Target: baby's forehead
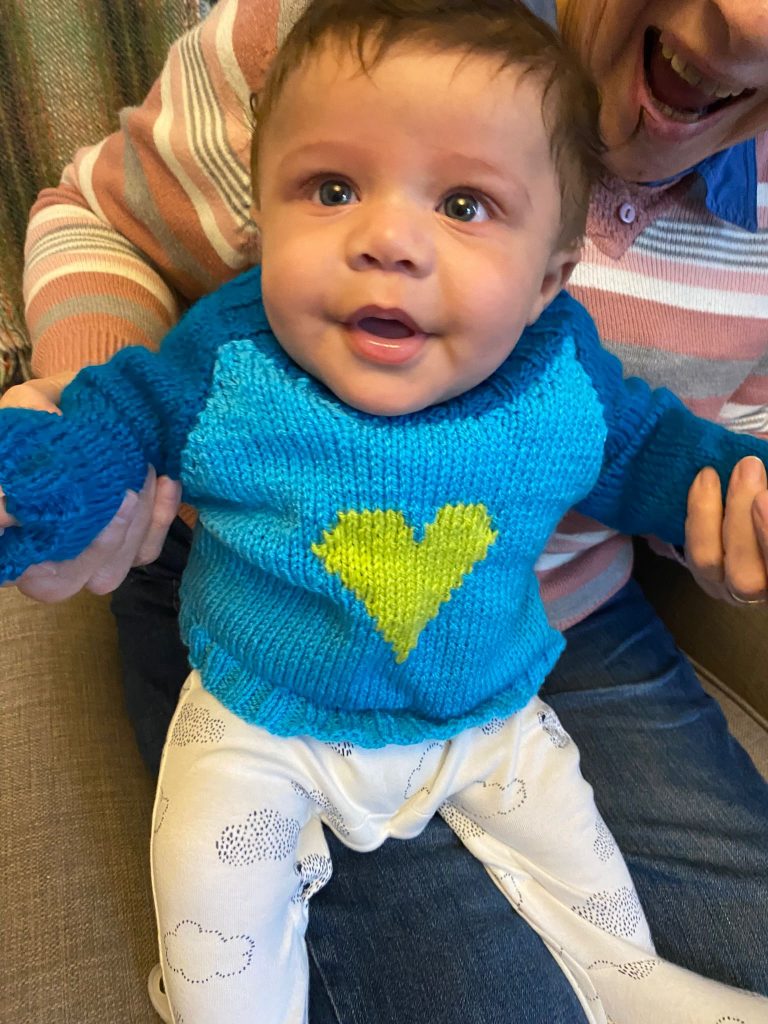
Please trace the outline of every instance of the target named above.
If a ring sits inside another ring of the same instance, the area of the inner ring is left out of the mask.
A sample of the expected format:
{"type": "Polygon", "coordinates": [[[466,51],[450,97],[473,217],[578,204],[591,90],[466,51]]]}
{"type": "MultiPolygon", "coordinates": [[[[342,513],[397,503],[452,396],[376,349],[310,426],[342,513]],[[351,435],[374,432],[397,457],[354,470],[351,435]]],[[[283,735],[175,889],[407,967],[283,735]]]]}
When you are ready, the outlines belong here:
{"type": "Polygon", "coordinates": [[[547,99],[544,75],[523,60],[510,60],[502,53],[471,50],[464,46],[441,46],[430,40],[399,40],[382,49],[373,41],[369,50],[364,41],[329,36],[304,55],[301,61],[282,78],[279,90],[273,94],[269,118],[285,114],[290,105],[281,102],[288,95],[315,102],[366,81],[376,88],[356,91],[356,102],[384,108],[396,99],[397,89],[391,89],[391,84],[398,81],[404,68],[415,88],[408,98],[408,109],[422,107],[431,92],[420,92],[419,81],[429,88],[437,75],[446,83],[446,97],[456,104],[466,99],[467,87],[471,90],[469,98],[487,118],[492,113],[486,101],[491,94],[497,104],[496,114],[501,118],[511,103],[525,106],[532,115],[543,118],[547,99]]]}

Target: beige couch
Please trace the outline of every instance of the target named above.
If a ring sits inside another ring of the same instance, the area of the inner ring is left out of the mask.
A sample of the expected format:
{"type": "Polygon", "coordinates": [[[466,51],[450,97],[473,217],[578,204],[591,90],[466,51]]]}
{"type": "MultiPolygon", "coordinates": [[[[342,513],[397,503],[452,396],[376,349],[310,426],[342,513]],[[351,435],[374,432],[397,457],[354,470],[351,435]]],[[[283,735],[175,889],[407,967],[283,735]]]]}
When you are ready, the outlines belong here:
{"type": "MultiPolygon", "coordinates": [[[[123,709],[114,628],[106,601],[86,594],[57,607],[38,606],[10,589],[0,591],[0,698],[4,712],[0,753],[2,856],[0,867],[3,930],[1,1024],[152,1024],[156,1021],[146,996],[145,977],[156,959],[148,865],[148,842],[153,786],[139,759],[123,709]]],[[[768,776],[768,610],[722,608],[692,589],[683,572],[666,564],[653,568],[654,591],[671,625],[679,630],[686,646],[702,665],[703,682],[721,700],[735,732],[768,776]]]]}

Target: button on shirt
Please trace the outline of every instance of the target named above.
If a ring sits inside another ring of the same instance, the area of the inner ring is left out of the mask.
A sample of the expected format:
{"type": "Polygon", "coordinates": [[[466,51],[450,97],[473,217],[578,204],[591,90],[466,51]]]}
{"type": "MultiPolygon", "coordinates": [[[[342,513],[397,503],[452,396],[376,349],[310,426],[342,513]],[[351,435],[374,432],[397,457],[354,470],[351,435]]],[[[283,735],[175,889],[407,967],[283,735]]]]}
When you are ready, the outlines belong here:
{"type": "Polygon", "coordinates": [[[629,225],[635,222],[637,214],[636,208],[631,202],[624,202],[619,206],[618,213],[619,218],[624,224],[629,225]]]}

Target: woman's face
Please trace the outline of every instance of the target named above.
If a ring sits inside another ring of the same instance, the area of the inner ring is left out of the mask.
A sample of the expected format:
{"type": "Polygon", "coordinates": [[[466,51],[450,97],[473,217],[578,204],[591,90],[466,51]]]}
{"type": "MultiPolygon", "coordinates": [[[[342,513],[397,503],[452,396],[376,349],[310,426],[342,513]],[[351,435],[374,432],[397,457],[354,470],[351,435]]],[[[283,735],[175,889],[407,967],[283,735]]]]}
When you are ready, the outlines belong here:
{"type": "Polygon", "coordinates": [[[609,150],[609,165],[615,173],[629,181],[657,181],[688,169],[707,156],[768,128],[768,0],[557,0],[560,29],[592,71],[602,94],[601,128],[609,150]]]}

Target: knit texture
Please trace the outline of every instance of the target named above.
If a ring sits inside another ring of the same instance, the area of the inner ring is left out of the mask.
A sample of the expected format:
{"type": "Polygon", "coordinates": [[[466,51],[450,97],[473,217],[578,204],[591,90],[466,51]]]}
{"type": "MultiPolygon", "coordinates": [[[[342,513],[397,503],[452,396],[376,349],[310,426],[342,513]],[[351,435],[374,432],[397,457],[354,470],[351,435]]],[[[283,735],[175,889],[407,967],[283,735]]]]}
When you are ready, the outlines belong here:
{"type": "MultiPolygon", "coordinates": [[[[158,344],[184,306],[254,263],[255,246],[249,218],[249,92],[258,88],[278,41],[285,35],[303,5],[292,0],[219,0],[208,19],[171,49],[161,82],[140,106],[123,112],[120,130],[97,149],[84,150],[66,171],[61,187],[47,190],[35,206],[29,232],[26,277],[26,314],[34,342],[33,365],[40,375],[101,361],[125,343],[158,344]]],[[[594,317],[605,346],[622,360],[628,373],[671,388],[698,414],[750,433],[768,432],[768,323],[766,241],[768,237],[768,146],[764,135],[758,141],[758,232],[753,234],[714,217],[705,206],[701,182],[694,174],[670,188],[633,187],[611,180],[593,198],[585,255],[568,286],[594,317]],[[628,225],[619,213],[627,202],[636,209],[636,220],[628,225]]],[[[621,587],[632,570],[632,542],[582,515],[569,514],[549,542],[537,568],[550,618],[562,628],[583,618],[621,587]]]]}
{"type": "Polygon", "coordinates": [[[185,496],[201,513],[182,593],[181,630],[206,687],[239,716],[280,735],[304,734],[374,746],[447,736],[523,706],[539,687],[562,649],[562,638],[547,622],[533,565],[562,514],[573,505],[628,533],[648,528],[672,543],[681,541],[688,485],[701,465],[714,464],[726,480],[735,461],[747,452],[766,454],[767,445],[697,420],[667,391],[652,391],[640,381],[623,381],[619,363],[601,349],[589,315],[565,293],[558,297],[492,377],[466,394],[413,415],[387,418],[366,415],[348,407],[290,360],[270,331],[260,299],[260,273],[256,268],[195,305],[155,355],[142,348],[124,349],[108,365],[85,370],[63,395],[63,417],[11,410],[0,413],[0,477],[24,529],[7,531],[0,543],[2,575],[23,569],[31,553],[39,559],[42,530],[59,558],[77,526],[80,546],[109,520],[126,484],[137,486],[148,463],[183,480],[185,496]]]}

